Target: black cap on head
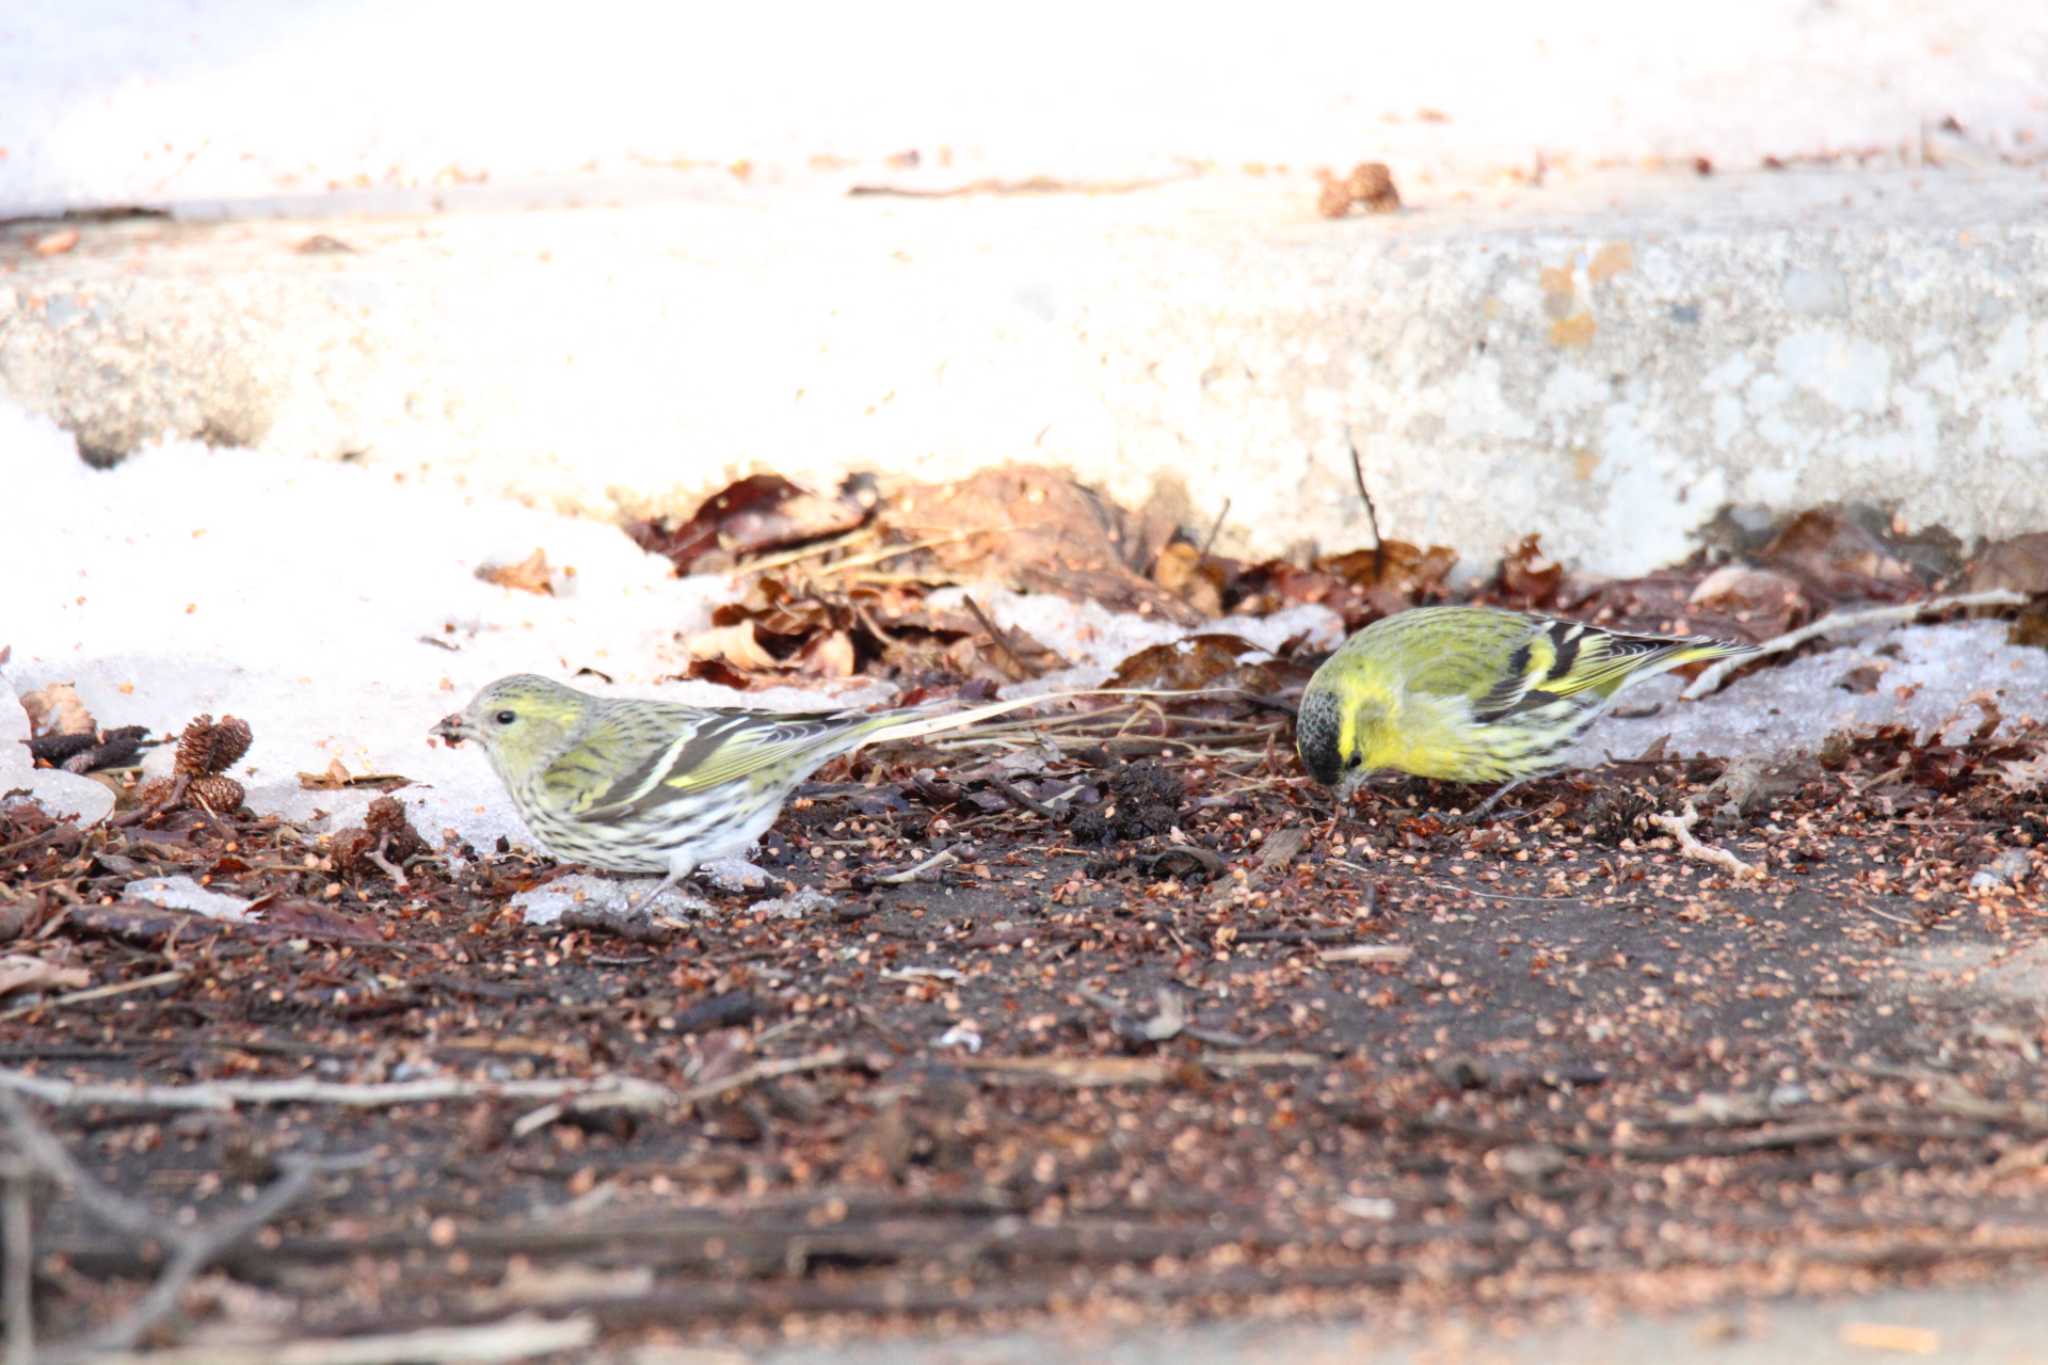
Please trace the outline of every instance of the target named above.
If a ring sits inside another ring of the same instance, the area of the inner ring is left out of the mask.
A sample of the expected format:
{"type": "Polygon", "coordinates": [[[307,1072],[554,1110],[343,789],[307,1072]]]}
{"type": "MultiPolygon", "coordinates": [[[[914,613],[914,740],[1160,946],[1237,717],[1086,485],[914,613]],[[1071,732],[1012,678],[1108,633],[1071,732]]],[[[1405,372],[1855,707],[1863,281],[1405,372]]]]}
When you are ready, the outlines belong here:
{"type": "Polygon", "coordinates": [[[1317,689],[1312,686],[1304,695],[1296,719],[1297,749],[1306,768],[1320,782],[1327,786],[1336,786],[1343,766],[1339,752],[1339,739],[1341,728],[1341,700],[1334,691],[1317,689]]]}

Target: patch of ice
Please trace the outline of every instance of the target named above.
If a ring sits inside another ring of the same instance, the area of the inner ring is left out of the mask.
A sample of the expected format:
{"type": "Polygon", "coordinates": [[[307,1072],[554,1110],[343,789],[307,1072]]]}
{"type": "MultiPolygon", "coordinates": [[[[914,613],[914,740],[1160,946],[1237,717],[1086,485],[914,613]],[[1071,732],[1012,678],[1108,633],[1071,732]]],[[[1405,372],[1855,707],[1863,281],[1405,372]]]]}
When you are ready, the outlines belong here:
{"type": "Polygon", "coordinates": [[[188,910],[210,918],[235,921],[243,920],[254,901],[207,889],[188,876],[177,876],[133,880],[123,888],[123,898],[151,903],[168,908],[188,910]]]}
{"type": "Polygon", "coordinates": [[[2025,848],[2012,848],[2004,851],[1989,864],[1973,874],[1970,884],[1971,890],[1995,890],[2020,883],[2028,875],[2031,865],[2030,855],[2025,848]]]}
{"type": "Polygon", "coordinates": [[[812,887],[802,887],[785,896],[756,902],[749,907],[750,912],[772,914],[785,919],[804,918],[832,908],[837,904],[831,896],[812,887]]]}
{"type": "MultiPolygon", "coordinates": [[[[25,745],[33,732],[26,712],[12,689],[0,685],[0,802],[15,792],[24,794],[53,816],[74,819],[83,827],[96,824],[112,812],[117,798],[109,787],[89,777],[57,769],[37,769],[25,745]]],[[[7,680],[0,674],[1,685],[7,680]]]]}
{"type": "Polygon", "coordinates": [[[954,1024],[934,1040],[934,1046],[942,1048],[946,1047],[961,1046],[971,1053],[979,1053],[984,1038],[972,1022],[962,1021],[954,1024]]]}
{"type": "Polygon", "coordinates": [[[1634,757],[1664,735],[1673,755],[1707,754],[1726,757],[1814,748],[1833,733],[1898,723],[1925,737],[1938,732],[1953,743],[1975,730],[1984,717],[1968,698],[1987,692],[2002,712],[2002,731],[2025,719],[2048,720],[2048,651],[2006,643],[2007,626],[1998,621],[1969,621],[1872,631],[1841,646],[1741,677],[1711,696],[1691,703],[1677,699],[1683,683],[1667,674],[1623,692],[1616,713],[1602,718],[1567,757],[1572,766],[1594,766],[1609,757],[1634,757]],[[1878,670],[1875,688],[1858,693],[1839,685],[1849,673],[1865,666],[1878,670]],[[1654,715],[1627,714],[1654,705],[1654,715]]]}
{"type": "MultiPolygon", "coordinates": [[[[545,885],[514,895],[510,904],[520,910],[526,924],[547,925],[556,923],[566,911],[573,909],[622,913],[653,886],[653,878],[616,878],[578,873],[552,879],[545,885]]],[[[643,915],[687,917],[714,907],[678,887],[663,892],[639,909],[643,915]]]]}
{"type": "Polygon", "coordinates": [[[742,857],[728,857],[708,861],[700,865],[696,872],[719,890],[733,892],[760,889],[768,885],[771,874],[742,857]]]}

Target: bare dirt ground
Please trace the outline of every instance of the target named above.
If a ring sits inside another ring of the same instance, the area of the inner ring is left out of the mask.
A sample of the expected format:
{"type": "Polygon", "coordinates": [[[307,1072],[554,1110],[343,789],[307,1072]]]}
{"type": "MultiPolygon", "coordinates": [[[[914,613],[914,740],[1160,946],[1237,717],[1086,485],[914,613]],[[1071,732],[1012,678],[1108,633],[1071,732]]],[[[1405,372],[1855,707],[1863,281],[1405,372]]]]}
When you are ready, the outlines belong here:
{"type": "Polygon", "coordinates": [[[12,1123],[56,1137],[135,1225],[75,1197],[37,1208],[33,1289],[44,1335],[63,1339],[115,1321],[198,1233],[221,1228],[180,1299],[181,1335],[250,1331],[324,1337],[498,1320],[519,1309],[594,1323],[599,1334],[766,1335],[1268,1311],[1325,1313],[1485,1304],[1524,1313],[1566,1297],[1674,1305],[1751,1292],[1962,1278],[2048,1258],[2048,1074],[2041,1068],[2044,912],[2037,895],[1971,878],[2016,847],[2040,884],[2048,805],[2011,796],[1990,749],[1919,749],[1878,735],[1810,761],[1747,817],[1730,809],[1692,832],[1765,873],[1756,878],[1683,856],[1647,817],[1699,798],[1717,765],[1638,762],[1516,792],[1506,823],[1456,824],[1466,793],[1414,783],[1336,815],[1283,749],[1243,770],[1137,735],[1022,778],[925,775],[931,755],[884,753],[800,799],[768,843],[769,871],[830,899],[788,916],[783,885],[717,898],[716,913],[638,934],[526,925],[504,899],[552,870],[500,854],[453,873],[431,854],[414,858],[405,887],[269,820],[183,811],[84,834],[12,806],[0,834],[23,939],[61,940],[120,990],[0,1014],[12,1123]],[[142,870],[181,870],[265,903],[258,921],[229,925],[108,897],[142,870]],[[1078,784],[1097,799],[1061,822],[1042,813],[1078,784]],[[140,1080],[154,1092],[73,1090],[140,1080]],[[290,1201],[248,1217],[283,1182],[290,1201]]]}

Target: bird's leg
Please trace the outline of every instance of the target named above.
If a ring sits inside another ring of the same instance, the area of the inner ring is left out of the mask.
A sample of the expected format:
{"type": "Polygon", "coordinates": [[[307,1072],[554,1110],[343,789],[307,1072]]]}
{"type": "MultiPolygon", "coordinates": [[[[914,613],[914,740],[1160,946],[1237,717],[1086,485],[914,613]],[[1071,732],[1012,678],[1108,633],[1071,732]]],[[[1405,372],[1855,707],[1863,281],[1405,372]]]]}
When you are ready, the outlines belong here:
{"type": "Polygon", "coordinates": [[[646,911],[653,901],[688,877],[695,868],[694,860],[672,862],[664,876],[652,889],[634,898],[620,914],[624,918],[634,917],[646,911]]]}
{"type": "MultiPolygon", "coordinates": [[[[1503,784],[1492,793],[1476,808],[1456,818],[1455,823],[1475,824],[1484,819],[1509,793],[1522,786],[1531,779],[1525,777],[1514,779],[1503,784]]],[[[1522,812],[1512,817],[1503,817],[1509,819],[1518,819],[1522,812]]]]}

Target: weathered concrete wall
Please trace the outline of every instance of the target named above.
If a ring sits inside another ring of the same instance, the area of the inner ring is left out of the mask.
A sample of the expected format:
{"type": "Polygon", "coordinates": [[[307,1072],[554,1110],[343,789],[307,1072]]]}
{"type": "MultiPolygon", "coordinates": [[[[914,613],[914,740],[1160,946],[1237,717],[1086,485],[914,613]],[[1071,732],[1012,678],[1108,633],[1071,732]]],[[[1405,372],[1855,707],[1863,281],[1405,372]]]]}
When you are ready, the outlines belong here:
{"type": "Polygon", "coordinates": [[[1635,571],[1678,557],[1723,506],[1781,510],[1832,498],[1879,501],[1968,537],[2048,526],[2048,231],[2038,173],[2010,171],[1620,178],[1430,198],[1398,217],[1321,221],[1305,178],[1205,177],[1120,195],[854,199],[742,187],[614,208],[191,225],[143,222],[90,227],[69,253],[38,256],[20,232],[0,245],[0,389],[60,421],[106,459],[162,433],[445,475],[606,516],[682,506],[743,471],[766,468],[822,482],[859,467],[931,477],[1016,458],[1065,464],[1130,500],[1182,488],[1197,526],[1230,504],[1221,544],[1253,553],[1362,540],[1345,432],[1357,433],[1387,534],[1447,543],[1480,562],[1531,529],[1556,553],[1593,570],[1635,571]]]}

